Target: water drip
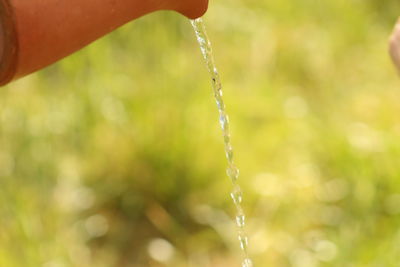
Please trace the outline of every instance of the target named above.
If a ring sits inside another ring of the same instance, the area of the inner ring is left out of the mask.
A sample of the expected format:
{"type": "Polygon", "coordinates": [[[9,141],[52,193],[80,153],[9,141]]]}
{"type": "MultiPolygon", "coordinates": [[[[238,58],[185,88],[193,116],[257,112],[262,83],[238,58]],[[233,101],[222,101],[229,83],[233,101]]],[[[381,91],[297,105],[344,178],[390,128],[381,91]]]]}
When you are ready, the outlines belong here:
{"type": "Polygon", "coordinates": [[[238,238],[240,247],[244,254],[244,258],[242,262],[242,267],[253,267],[253,264],[248,254],[248,238],[245,231],[245,218],[246,218],[241,205],[243,200],[243,194],[240,186],[238,183],[239,171],[234,162],[234,151],[231,142],[229,126],[229,120],[225,109],[225,105],[223,99],[222,84],[215,63],[212,50],[212,47],[207,35],[203,20],[200,18],[195,20],[191,20],[191,23],[194,29],[201,51],[206,63],[206,65],[211,76],[212,86],[219,114],[219,121],[223,136],[226,158],[228,163],[227,172],[228,177],[231,179],[233,185],[233,189],[231,193],[231,197],[236,209],[236,219],[235,219],[238,231],[238,238]]]}

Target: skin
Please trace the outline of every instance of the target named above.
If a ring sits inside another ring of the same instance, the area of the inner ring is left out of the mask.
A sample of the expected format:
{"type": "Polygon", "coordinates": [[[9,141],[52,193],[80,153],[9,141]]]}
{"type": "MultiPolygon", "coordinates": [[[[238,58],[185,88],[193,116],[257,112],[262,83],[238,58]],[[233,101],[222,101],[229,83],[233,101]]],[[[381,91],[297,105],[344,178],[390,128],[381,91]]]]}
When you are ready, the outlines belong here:
{"type": "Polygon", "coordinates": [[[390,38],[389,43],[389,51],[394,64],[396,64],[395,65],[400,74],[400,19],[399,19],[390,38]]]}
{"type": "Polygon", "coordinates": [[[9,80],[22,77],[45,67],[63,58],[89,44],[95,40],[126,23],[149,13],[160,10],[174,10],[191,19],[199,17],[206,12],[208,5],[208,0],[0,0],[2,24],[11,24],[3,27],[3,31],[8,31],[13,34],[3,34],[0,30],[0,52],[2,59],[3,71],[0,65],[0,84],[6,84],[9,80]],[[10,57],[6,62],[5,57],[10,57]]]}

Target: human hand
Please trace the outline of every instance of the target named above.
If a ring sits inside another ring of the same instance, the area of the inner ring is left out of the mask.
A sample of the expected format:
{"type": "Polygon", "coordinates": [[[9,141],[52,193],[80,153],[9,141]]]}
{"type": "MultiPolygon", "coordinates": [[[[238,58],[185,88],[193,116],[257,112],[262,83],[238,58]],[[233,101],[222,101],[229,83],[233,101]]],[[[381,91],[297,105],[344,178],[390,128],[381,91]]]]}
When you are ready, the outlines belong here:
{"type": "Polygon", "coordinates": [[[399,19],[390,38],[389,43],[389,51],[393,61],[397,68],[400,73],[400,19],[399,19]]]}
{"type": "Polygon", "coordinates": [[[45,67],[67,56],[122,25],[149,13],[161,10],[174,10],[191,19],[197,18],[203,15],[208,7],[208,0],[84,0],[60,0],[54,1],[32,0],[0,0],[0,55],[0,78],[0,85],[4,85],[14,79],[20,78],[45,67]]]}

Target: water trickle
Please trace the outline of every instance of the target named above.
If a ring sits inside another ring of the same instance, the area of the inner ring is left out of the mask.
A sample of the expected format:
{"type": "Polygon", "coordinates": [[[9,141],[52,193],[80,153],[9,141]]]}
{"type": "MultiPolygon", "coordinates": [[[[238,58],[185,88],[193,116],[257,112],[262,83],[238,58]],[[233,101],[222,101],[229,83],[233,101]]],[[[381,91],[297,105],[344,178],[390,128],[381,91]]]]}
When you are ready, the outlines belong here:
{"type": "Polygon", "coordinates": [[[233,188],[231,193],[231,197],[236,208],[236,223],[238,231],[238,238],[240,247],[244,254],[244,259],[242,263],[242,267],[253,267],[253,264],[248,254],[248,238],[245,229],[245,215],[242,206],[243,195],[241,187],[238,183],[239,171],[234,162],[233,155],[233,148],[231,144],[229,125],[229,120],[227,115],[223,98],[222,86],[217,68],[216,67],[212,51],[212,47],[207,35],[202,18],[199,18],[191,21],[193,27],[203,56],[205,60],[208,70],[211,76],[212,86],[219,114],[219,120],[223,135],[226,156],[228,164],[227,171],[226,171],[233,184],[233,188]]]}

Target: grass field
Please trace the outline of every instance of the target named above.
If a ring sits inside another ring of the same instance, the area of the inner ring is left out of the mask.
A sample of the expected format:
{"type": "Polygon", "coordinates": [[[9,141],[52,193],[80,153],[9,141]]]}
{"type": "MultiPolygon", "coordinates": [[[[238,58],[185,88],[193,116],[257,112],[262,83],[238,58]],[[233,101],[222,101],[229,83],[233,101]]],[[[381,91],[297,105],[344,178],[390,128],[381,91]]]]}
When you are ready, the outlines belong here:
{"type": "MultiPolygon", "coordinates": [[[[0,90],[0,267],[38,267],[239,266],[240,256],[233,219],[234,209],[229,197],[230,181],[225,175],[225,158],[210,81],[189,22],[183,17],[171,12],[159,12],[144,17],[123,27],[72,56],[36,74],[20,80],[0,90]]],[[[230,118],[237,163],[241,170],[250,239],[250,252],[257,266],[287,267],[398,267],[400,260],[400,81],[387,55],[387,40],[400,11],[400,2],[393,0],[266,1],[244,0],[225,1],[214,0],[205,18],[224,86],[225,99],[230,118]]]]}

